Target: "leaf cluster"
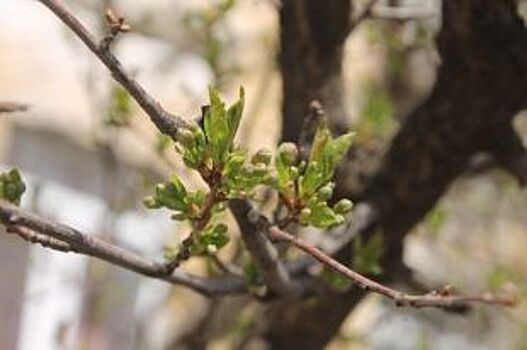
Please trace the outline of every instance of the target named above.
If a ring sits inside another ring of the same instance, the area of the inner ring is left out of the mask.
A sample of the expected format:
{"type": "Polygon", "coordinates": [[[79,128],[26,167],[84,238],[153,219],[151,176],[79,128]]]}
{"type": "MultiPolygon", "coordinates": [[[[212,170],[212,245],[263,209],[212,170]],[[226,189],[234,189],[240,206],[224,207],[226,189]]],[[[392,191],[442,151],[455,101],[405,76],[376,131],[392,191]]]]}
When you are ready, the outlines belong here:
{"type": "Polygon", "coordinates": [[[27,188],[22,178],[18,169],[15,168],[5,173],[0,173],[0,198],[8,201],[16,205],[20,205],[21,198],[27,188]]]}
{"type": "Polygon", "coordinates": [[[314,226],[320,228],[329,228],[343,223],[345,214],[351,210],[352,202],[344,198],[331,207],[328,202],[333,193],[334,187],[332,180],[335,170],[349,149],[353,139],[353,133],[348,133],[336,138],[332,137],[326,124],[323,120],[318,127],[308,161],[298,161],[298,152],[295,145],[291,143],[285,143],[280,146],[275,161],[277,176],[276,185],[288,209],[294,215],[299,214],[299,220],[301,224],[314,226]]]}
{"type": "Polygon", "coordinates": [[[148,208],[165,208],[171,210],[175,220],[188,220],[193,228],[194,241],[191,251],[195,256],[215,252],[229,242],[227,228],[223,223],[213,223],[218,213],[223,211],[229,199],[252,199],[258,186],[266,186],[276,189],[288,209],[289,218],[304,225],[310,225],[321,228],[327,228],[343,223],[345,214],[351,210],[352,204],[346,198],[331,206],[327,203],[332,195],[334,185],[332,178],[336,168],[350,147],[353,137],[351,133],[336,138],[332,137],[326,124],[322,122],[318,127],[309,160],[298,162],[298,152],[295,144],[289,143],[281,144],[274,158],[270,151],[262,149],[252,155],[235,145],[235,138],[241,119],[245,102],[244,90],[240,88],[239,99],[228,107],[212,87],[209,91],[210,104],[202,108],[202,123],[195,123],[189,128],[179,130],[175,137],[177,151],[181,154],[184,165],[198,172],[209,187],[208,191],[189,191],[177,176],[172,176],[168,182],[157,185],[153,196],[144,201],[148,208]]]}

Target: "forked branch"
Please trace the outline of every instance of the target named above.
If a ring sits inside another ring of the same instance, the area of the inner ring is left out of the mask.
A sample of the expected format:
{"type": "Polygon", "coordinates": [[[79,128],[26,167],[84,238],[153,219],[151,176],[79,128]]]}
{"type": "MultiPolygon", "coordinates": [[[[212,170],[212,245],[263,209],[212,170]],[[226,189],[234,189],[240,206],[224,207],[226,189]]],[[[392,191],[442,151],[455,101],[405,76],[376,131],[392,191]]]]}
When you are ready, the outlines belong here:
{"type": "Polygon", "coordinates": [[[84,234],[70,227],[40,217],[8,202],[0,199],[0,223],[10,231],[18,235],[29,242],[41,244],[49,248],[65,252],[74,252],[84,255],[91,256],[110,263],[147,276],[160,279],[175,285],[185,286],[205,295],[241,294],[246,292],[245,282],[243,278],[232,276],[217,278],[203,278],[179,271],[175,271],[167,276],[165,264],[153,261],[94,236],[84,234]]]}

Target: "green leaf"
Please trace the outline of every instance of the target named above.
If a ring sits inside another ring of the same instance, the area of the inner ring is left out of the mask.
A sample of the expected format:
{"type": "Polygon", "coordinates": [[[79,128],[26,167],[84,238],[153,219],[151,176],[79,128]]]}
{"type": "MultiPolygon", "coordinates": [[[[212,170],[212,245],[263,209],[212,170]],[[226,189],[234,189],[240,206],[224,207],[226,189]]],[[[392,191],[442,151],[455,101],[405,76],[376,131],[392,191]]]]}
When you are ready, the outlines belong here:
{"type": "Polygon", "coordinates": [[[321,120],[318,126],[313,142],[310,155],[310,161],[319,161],[322,155],[328,144],[331,140],[331,135],[329,129],[325,120],[321,120]]]}
{"type": "Polygon", "coordinates": [[[313,201],[308,204],[308,208],[303,209],[306,213],[301,213],[301,223],[311,225],[318,228],[330,228],[342,224],[344,221],[344,217],[341,215],[336,213],[328,206],[326,202],[322,201],[313,201]],[[309,215],[304,214],[308,213],[305,209],[309,210],[309,215]]]}
{"type": "Polygon", "coordinates": [[[209,88],[209,92],[210,106],[207,110],[204,119],[204,128],[207,141],[209,147],[209,151],[213,159],[217,163],[221,163],[223,156],[228,148],[229,132],[224,103],[220,99],[217,91],[212,88],[209,88]]]}
{"type": "Polygon", "coordinates": [[[381,232],[377,231],[365,244],[360,236],[355,238],[353,242],[353,255],[354,259],[352,264],[354,269],[361,273],[378,275],[382,273],[382,269],[380,265],[380,260],[384,253],[384,240],[381,232]]]}
{"type": "Polygon", "coordinates": [[[258,185],[269,184],[272,182],[272,177],[268,166],[263,163],[254,164],[248,161],[247,153],[243,150],[238,149],[231,152],[227,157],[222,175],[223,180],[222,185],[224,191],[227,195],[229,199],[242,198],[247,198],[251,197],[254,190],[258,185]]]}
{"type": "Polygon", "coordinates": [[[333,140],[328,148],[328,157],[330,157],[333,168],[337,167],[347,153],[353,141],[354,133],[350,132],[351,133],[344,134],[333,140]]]}
{"type": "Polygon", "coordinates": [[[163,207],[185,213],[187,211],[188,205],[187,192],[184,186],[176,176],[172,176],[169,182],[156,185],[154,196],[147,199],[144,202],[147,207],[151,209],[159,208],[163,207]]]}
{"type": "Polygon", "coordinates": [[[310,155],[310,159],[305,172],[300,181],[300,195],[305,201],[311,196],[322,186],[331,180],[337,167],[349,149],[353,139],[353,133],[345,134],[335,139],[332,138],[325,121],[321,121],[317,129],[310,155]]]}
{"type": "Polygon", "coordinates": [[[239,100],[232,105],[227,111],[228,124],[230,135],[230,140],[231,146],[239,126],[243,111],[245,102],[245,93],[243,87],[240,87],[239,94],[239,100]]]}
{"type": "Polygon", "coordinates": [[[178,131],[176,138],[183,149],[181,151],[184,164],[193,169],[198,169],[203,163],[206,156],[206,150],[207,146],[205,134],[201,128],[196,124],[193,124],[190,130],[186,129],[182,129],[178,131]]]}
{"type": "Polygon", "coordinates": [[[228,234],[228,229],[226,225],[219,223],[221,224],[211,225],[207,226],[207,228],[197,236],[191,249],[192,253],[196,255],[206,254],[204,253],[212,254],[216,253],[220,249],[226,245],[230,240],[228,234]]]}
{"type": "Polygon", "coordinates": [[[27,188],[22,178],[18,169],[14,168],[8,172],[0,174],[0,198],[4,199],[16,205],[20,205],[21,198],[27,188]]]}
{"type": "Polygon", "coordinates": [[[204,126],[207,142],[209,146],[209,151],[212,158],[217,164],[222,164],[228,153],[232,147],[234,138],[236,134],[242,114],[244,105],[244,91],[242,87],[240,90],[240,97],[238,101],[227,110],[220,98],[217,91],[212,88],[209,89],[210,102],[210,106],[205,115],[204,126]]]}

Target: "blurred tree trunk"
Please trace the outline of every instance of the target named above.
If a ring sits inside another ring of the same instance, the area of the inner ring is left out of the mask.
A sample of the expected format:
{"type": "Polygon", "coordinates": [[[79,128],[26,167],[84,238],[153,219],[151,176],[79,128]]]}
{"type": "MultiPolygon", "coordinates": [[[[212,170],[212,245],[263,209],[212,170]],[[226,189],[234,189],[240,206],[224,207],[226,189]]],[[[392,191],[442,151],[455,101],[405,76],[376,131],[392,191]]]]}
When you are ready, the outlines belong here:
{"type": "MultiPolygon", "coordinates": [[[[402,262],[403,243],[404,235],[424,217],[456,177],[463,173],[468,161],[476,152],[487,151],[495,155],[498,161],[524,181],[527,172],[525,151],[511,124],[513,117],[527,105],[527,36],[522,19],[518,16],[515,0],[443,0],[443,25],[436,44],[442,61],[434,88],[425,102],[410,114],[393,140],[382,166],[364,191],[362,197],[374,206],[379,214],[374,222],[359,233],[367,237],[380,229],[383,234],[386,250],[382,262],[384,270],[383,281],[407,281],[412,276],[402,262]]],[[[298,134],[301,122],[310,99],[317,98],[327,103],[326,91],[331,82],[339,81],[343,42],[349,26],[350,7],[347,1],[299,1],[284,1],[281,11],[282,51],[280,61],[284,79],[284,140],[294,140],[298,134]]],[[[303,302],[279,302],[271,305],[265,321],[266,327],[262,334],[272,349],[320,349],[334,337],[343,321],[364,294],[354,288],[346,295],[331,295],[315,301],[303,302]]],[[[348,265],[352,258],[351,245],[347,245],[336,256],[348,265]]],[[[335,92],[334,99],[340,99],[340,92],[335,92]]]]}
{"type": "Polygon", "coordinates": [[[342,77],[341,73],[342,69],[343,46],[351,28],[351,20],[352,8],[350,0],[291,0],[283,1],[279,11],[280,21],[280,37],[281,47],[279,59],[283,80],[283,92],[282,111],[283,115],[282,132],[282,141],[297,141],[302,124],[302,118],[307,114],[309,102],[314,99],[320,100],[333,117],[333,128],[337,133],[347,129],[346,118],[341,101],[343,90],[342,77]]]}

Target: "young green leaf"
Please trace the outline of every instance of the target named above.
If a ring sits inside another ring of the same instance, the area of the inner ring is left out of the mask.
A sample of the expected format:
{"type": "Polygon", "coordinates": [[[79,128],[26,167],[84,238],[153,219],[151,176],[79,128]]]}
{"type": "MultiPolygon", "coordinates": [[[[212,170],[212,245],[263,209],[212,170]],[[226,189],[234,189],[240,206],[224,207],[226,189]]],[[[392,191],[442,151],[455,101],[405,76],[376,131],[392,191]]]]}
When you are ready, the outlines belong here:
{"type": "Polygon", "coordinates": [[[187,211],[188,205],[187,192],[184,186],[176,176],[172,176],[169,182],[156,185],[154,196],[146,199],[144,203],[148,208],[153,209],[164,207],[169,209],[178,211],[183,213],[187,211]]]}
{"type": "Polygon", "coordinates": [[[322,186],[333,178],[335,170],[350,147],[353,139],[353,133],[349,133],[333,139],[327,126],[324,120],[318,126],[311,152],[310,159],[305,172],[300,181],[300,194],[302,198],[307,199],[322,186]]]}
{"type": "Polygon", "coordinates": [[[204,127],[210,154],[213,160],[218,164],[222,164],[225,158],[232,147],[234,138],[236,134],[242,114],[244,105],[244,91],[242,87],[240,90],[240,99],[226,111],[224,103],[221,100],[216,90],[209,88],[210,106],[205,114],[204,127]]]}
{"type": "Polygon", "coordinates": [[[227,118],[228,126],[230,134],[230,141],[231,146],[239,126],[243,111],[245,102],[245,93],[243,87],[240,87],[239,94],[239,100],[236,102],[228,109],[226,114],[227,118]]]}
{"type": "Polygon", "coordinates": [[[16,205],[20,205],[21,198],[26,189],[26,187],[18,169],[14,168],[8,172],[0,174],[0,198],[4,199],[16,205]]]}
{"type": "Polygon", "coordinates": [[[191,130],[182,129],[177,133],[176,138],[181,146],[180,153],[182,153],[184,164],[193,169],[199,169],[203,163],[206,156],[206,150],[207,146],[205,134],[201,128],[197,125],[192,125],[191,130]]]}
{"type": "Polygon", "coordinates": [[[342,224],[344,221],[344,217],[341,215],[336,213],[329,207],[325,201],[313,201],[308,204],[308,207],[303,210],[308,209],[309,211],[309,215],[304,214],[304,218],[301,218],[301,223],[311,225],[315,227],[324,229],[333,227],[342,224]]]}

